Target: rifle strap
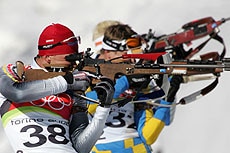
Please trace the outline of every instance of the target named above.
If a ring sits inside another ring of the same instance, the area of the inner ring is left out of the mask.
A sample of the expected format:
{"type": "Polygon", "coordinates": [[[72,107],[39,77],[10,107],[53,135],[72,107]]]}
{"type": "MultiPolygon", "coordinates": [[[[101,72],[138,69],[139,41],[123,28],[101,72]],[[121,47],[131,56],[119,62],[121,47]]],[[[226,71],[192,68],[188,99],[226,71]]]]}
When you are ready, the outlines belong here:
{"type": "Polygon", "coordinates": [[[204,88],[193,93],[187,96],[180,99],[178,103],[178,104],[182,104],[184,105],[192,102],[198,99],[198,98],[202,98],[201,97],[206,95],[214,89],[217,85],[219,80],[218,81],[218,76],[213,82],[204,88]]]}
{"type": "Polygon", "coordinates": [[[210,92],[217,86],[218,82],[218,78],[216,78],[213,82],[204,88],[193,93],[180,99],[179,102],[171,104],[172,105],[164,105],[156,103],[156,101],[157,99],[140,100],[138,101],[131,101],[132,103],[136,103],[145,102],[152,105],[164,107],[175,107],[175,106],[180,104],[184,105],[192,102],[206,95],[210,92]]]}
{"type": "Polygon", "coordinates": [[[226,48],[223,38],[218,35],[217,33],[214,33],[210,35],[209,39],[208,39],[202,43],[190,52],[190,54],[185,58],[188,59],[189,59],[199,52],[211,39],[214,39],[221,43],[223,45],[223,49],[221,54],[220,55],[220,60],[223,59],[226,53],[226,48]]]}
{"type": "Polygon", "coordinates": [[[214,34],[216,35],[212,38],[218,41],[223,45],[223,49],[221,54],[220,55],[220,59],[218,60],[222,60],[224,57],[226,53],[226,48],[223,38],[221,37],[217,34],[214,34]]]}

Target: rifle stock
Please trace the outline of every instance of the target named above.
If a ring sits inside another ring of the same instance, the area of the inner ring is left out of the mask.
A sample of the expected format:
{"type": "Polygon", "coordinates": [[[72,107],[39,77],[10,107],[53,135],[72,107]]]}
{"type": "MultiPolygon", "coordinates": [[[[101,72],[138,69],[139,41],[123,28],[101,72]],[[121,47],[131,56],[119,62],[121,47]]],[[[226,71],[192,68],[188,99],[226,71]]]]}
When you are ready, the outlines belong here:
{"type": "Polygon", "coordinates": [[[65,72],[45,72],[44,70],[40,69],[28,69],[24,71],[24,80],[27,81],[41,80],[45,79],[54,78],[52,77],[60,76],[61,74],[61,76],[65,75],[65,72]]]}

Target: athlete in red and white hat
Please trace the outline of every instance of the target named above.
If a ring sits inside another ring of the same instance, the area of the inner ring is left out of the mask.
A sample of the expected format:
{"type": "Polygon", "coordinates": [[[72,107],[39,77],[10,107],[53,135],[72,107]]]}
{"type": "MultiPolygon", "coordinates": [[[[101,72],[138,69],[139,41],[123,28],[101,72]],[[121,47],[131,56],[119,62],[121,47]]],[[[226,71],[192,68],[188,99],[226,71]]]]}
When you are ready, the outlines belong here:
{"type": "MultiPolygon", "coordinates": [[[[64,153],[89,152],[94,144],[101,134],[107,117],[109,112],[109,104],[111,103],[114,91],[113,86],[109,81],[102,81],[96,85],[95,89],[102,94],[104,99],[99,99],[103,105],[99,106],[91,124],[88,124],[88,119],[86,113],[86,102],[83,100],[77,101],[78,99],[72,95],[74,90],[78,90],[85,91],[89,84],[89,79],[84,72],[67,73],[63,76],[58,76],[48,79],[32,81],[23,81],[17,72],[17,67],[13,64],[8,64],[1,67],[0,72],[0,112],[4,128],[15,153],[38,153],[45,152],[64,153]],[[69,128],[71,124],[77,125],[77,129],[71,129],[69,128]],[[71,144],[71,139],[73,139],[75,143],[71,144]],[[75,121],[70,121],[72,117],[75,121]]],[[[70,29],[61,24],[51,24],[44,29],[39,37],[38,46],[38,54],[34,59],[31,65],[25,66],[25,69],[42,69],[48,72],[47,65],[70,65],[70,63],[64,59],[68,55],[78,52],[78,40],[70,29]]]]}

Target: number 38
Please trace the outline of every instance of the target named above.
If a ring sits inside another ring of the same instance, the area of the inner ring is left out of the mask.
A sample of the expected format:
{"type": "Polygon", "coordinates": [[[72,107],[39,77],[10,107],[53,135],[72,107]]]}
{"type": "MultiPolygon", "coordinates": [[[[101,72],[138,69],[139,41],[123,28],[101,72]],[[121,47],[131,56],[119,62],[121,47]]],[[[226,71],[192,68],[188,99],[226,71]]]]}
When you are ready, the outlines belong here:
{"type": "Polygon", "coordinates": [[[43,128],[37,125],[29,125],[22,128],[20,132],[26,132],[30,129],[35,129],[35,132],[34,132],[30,134],[30,137],[36,137],[40,140],[36,143],[32,143],[28,141],[24,143],[23,144],[27,147],[37,147],[42,145],[46,143],[47,141],[47,137],[50,142],[57,144],[66,144],[70,141],[65,137],[66,132],[65,128],[63,126],[56,124],[52,124],[54,125],[50,125],[47,127],[47,131],[51,134],[46,137],[46,136],[42,134],[43,128]],[[61,140],[57,140],[56,138],[57,136],[62,137],[64,138],[61,140]],[[56,132],[55,129],[56,128],[60,129],[60,132],[56,132]]]}

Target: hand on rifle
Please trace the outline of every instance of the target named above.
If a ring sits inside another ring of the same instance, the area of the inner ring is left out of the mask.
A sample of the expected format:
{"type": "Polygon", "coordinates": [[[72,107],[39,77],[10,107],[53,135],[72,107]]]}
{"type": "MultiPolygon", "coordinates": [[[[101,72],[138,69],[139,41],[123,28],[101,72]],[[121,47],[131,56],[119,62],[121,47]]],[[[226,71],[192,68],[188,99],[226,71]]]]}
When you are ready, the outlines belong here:
{"type": "Polygon", "coordinates": [[[105,107],[110,107],[110,106],[112,102],[115,89],[114,88],[114,83],[111,79],[104,77],[100,78],[101,82],[97,83],[95,87],[94,88],[95,92],[96,91],[98,98],[98,99],[100,102],[101,103],[100,106],[105,107]]]}
{"type": "Polygon", "coordinates": [[[180,85],[183,81],[183,77],[180,75],[176,75],[172,76],[172,78],[170,82],[170,86],[167,97],[167,101],[170,102],[174,102],[175,98],[176,95],[180,87],[180,85]]]}
{"type": "MultiPolygon", "coordinates": [[[[76,70],[71,73],[72,72],[68,72],[62,77],[64,77],[68,84],[68,90],[73,90],[71,91],[78,93],[76,94],[84,95],[85,89],[86,91],[90,84],[90,80],[87,75],[84,71],[78,71],[76,70]]],[[[86,112],[87,108],[86,100],[79,97],[74,96],[74,101],[72,113],[81,112],[86,112]]]]}
{"type": "Polygon", "coordinates": [[[68,85],[67,89],[69,90],[80,91],[85,91],[89,86],[91,81],[88,77],[86,73],[83,71],[78,71],[76,70],[71,73],[72,72],[68,72],[63,76],[66,81],[67,81],[68,85]]]}

